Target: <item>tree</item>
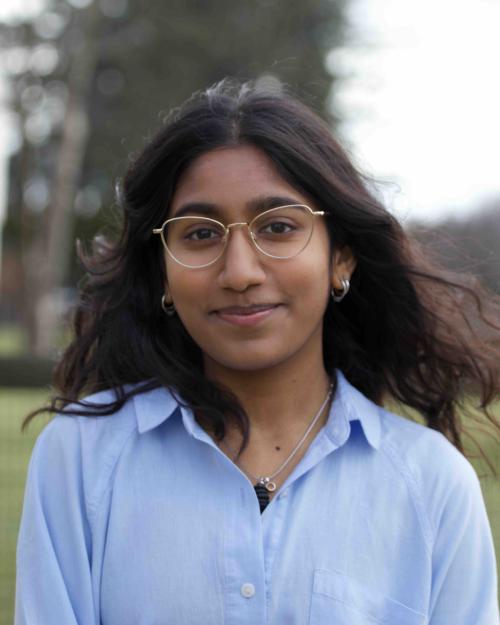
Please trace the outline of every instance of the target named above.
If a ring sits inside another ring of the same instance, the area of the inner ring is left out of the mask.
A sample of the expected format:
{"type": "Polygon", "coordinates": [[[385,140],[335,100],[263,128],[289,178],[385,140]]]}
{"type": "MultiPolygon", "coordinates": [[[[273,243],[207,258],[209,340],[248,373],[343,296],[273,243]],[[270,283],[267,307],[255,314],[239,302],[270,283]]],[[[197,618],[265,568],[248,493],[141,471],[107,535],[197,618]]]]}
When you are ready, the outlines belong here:
{"type": "Polygon", "coordinates": [[[449,218],[434,225],[412,224],[410,231],[444,266],[453,271],[468,273],[475,277],[487,288],[492,292],[500,295],[500,200],[492,200],[467,217],[463,218],[449,218]]]}
{"type": "Polygon", "coordinates": [[[342,43],[344,0],[305,0],[299,4],[281,0],[258,0],[252,4],[241,0],[176,0],[141,3],[137,0],[102,0],[83,6],[86,0],[51,0],[45,12],[32,21],[5,28],[4,53],[24,55],[26,60],[11,71],[12,107],[17,113],[22,134],[21,148],[11,163],[10,209],[6,229],[6,251],[22,250],[22,308],[32,350],[43,355],[53,350],[55,329],[60,321],[55,299],[62,287],[74,284],[81,271],[75,263],[73,241],[113,222],[114,178],[123,172],[130,154],[141,148],[145,138],[159,125],[168,110],[196,91],[229,75],[247,79],[268,74],[282,79],[323,113],[333,78],[325,68],[324,57],[331,48],[342,43]]]}

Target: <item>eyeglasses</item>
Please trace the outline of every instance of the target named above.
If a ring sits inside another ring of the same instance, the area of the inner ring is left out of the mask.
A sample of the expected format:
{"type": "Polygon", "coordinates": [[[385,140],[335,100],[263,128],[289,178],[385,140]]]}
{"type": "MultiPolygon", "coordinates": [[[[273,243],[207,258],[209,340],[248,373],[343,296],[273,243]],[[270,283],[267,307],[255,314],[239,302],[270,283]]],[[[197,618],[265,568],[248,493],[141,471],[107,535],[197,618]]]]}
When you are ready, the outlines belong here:
{"type": "Polygon", "coordinates": [[[252,242],[258,251],[269,257],[277,259],[287,259],[298,255],[308,244],[312,236],[315,216],[325,216],[325,211],[314,211],[306,205],[286,205],[267,210],[259,214],[250,222],[237,222],[226,225],[212,218],[197,216],[184,216],[167,219],[160,228],[153,229],[153,234],[160,234],[163,245],[171,258],[182,266],[190,268],[203,268],[215,263],[222,255],[227,245],[231,228],[239,226],[247,228],[252,242]]]}

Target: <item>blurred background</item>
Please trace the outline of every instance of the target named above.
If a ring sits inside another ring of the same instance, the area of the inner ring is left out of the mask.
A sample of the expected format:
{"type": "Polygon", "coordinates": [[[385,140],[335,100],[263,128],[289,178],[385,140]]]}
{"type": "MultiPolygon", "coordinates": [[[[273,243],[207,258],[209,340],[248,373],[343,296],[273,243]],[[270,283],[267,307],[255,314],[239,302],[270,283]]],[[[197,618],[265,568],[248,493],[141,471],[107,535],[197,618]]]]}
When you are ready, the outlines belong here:
{"type": "MultiPolygon", "coordinates": [[[[297,3],[286,0],[182,0],[1,0],[0,15],[0,623],[12,622],[16,540],[27,463],[35,437],[48,419],[40,417],[21,435],[21,419],[49,396],[52,365],[68,339],[67,320],[83,270],[76,261],[75,239],[87,244],[97,232],[112,234],[121,220],[113,192],[128,163],[160,125],[167,112],[195,92],[229,75],[271,83],[281,80],[327,118],[361,170],[375,179],[375,189],[387,206],[447,267],[472,273],[493,292],[500,293],[500,180],[498,163],[500,92],[497,63],[500,56],[500,4],[494,0],[420,0],[303,0],[297,3]]],[[[498,549],[500,542],[499,479],[486,475],[481,481],[498,549]]],[[[499,461],[499,445],[485,435],[484,449],[499,461]]]]}

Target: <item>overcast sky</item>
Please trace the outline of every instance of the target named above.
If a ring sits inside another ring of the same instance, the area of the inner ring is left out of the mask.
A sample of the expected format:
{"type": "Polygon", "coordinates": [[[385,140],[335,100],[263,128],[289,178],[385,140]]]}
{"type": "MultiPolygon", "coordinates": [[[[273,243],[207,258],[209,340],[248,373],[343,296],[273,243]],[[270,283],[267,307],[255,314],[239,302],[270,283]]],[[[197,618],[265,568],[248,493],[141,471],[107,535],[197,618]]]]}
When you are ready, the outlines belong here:
{"type": "MultiPolygon", "coordinates": [[[[462,215],[478,207],[481,202],[500,195],[499,147],[500,143],[500,82],[498,78],[500,53],[500,1],[494,0],[351,0],[350,11],[353,45],[330,54],[328,61],[334,70],[345,75],[341,85],[334,93],[334,104],[344,121],[342,135],[362,169],[379,179],[389,181],[384,190],[387,206],[403,219],[435,219],[449,215],[462,215]]],[[[41,4],[41,0],[0,0],[0,20],[12,15],[21,8],[25,14],[41,4]]],[[[0,111],[0,144],[6,145],[5,120],[0,111]]],[[[3,191],[0,179],[0,199],[3,191]]]]}
{"type": "Polygon", "coordinates": [[[478,207],[481,202],[500,196],[500,82],[499,78],[500,52],[500,1],[494,0],[352,0],[350,12],[355,46],[332,53],[328,59],[332,67],[347,76],[334,100],[342,118],[349,121],[343,126],[343,134],[363,168],[376,177],[397,183],[386,187],[387,203],[401,219],[420,218],[432,220],[450,215],[462,215],[478,207]]]}

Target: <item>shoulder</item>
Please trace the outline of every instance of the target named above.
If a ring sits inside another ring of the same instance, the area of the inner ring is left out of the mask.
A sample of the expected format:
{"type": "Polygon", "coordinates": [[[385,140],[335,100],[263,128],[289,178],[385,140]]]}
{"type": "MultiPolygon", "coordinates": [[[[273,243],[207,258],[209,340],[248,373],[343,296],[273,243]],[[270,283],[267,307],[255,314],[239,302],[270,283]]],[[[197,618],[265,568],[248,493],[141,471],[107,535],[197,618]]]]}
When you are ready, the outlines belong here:
{"type": "Polygon", "coordinates": [[[449,484],[462,482],[466,480],[477,480],[475,470],[469,461],[442,433],[385,409],[379,407],[379,412],[381,420],[383,445],[386,450],[399,458],[415,475],[419,475],[427,480],[439,477],[447,480],[449,484]]]}
{"type": "MultiPolygon", "coordinates": [[[[97,510],[103,494],[108,488],[115,466],[128,442],[138,434],[137,401],[142,394],[131,397],[116,411],[108,415],[91,415],[105,405],[114,403],[117,398],[117,389],[109,389],[88,396],[80,400],[85,404],[83,408],[77,404],[70,404],[64,411],[72,409],[88,412],[86,416],[76,416],[60,412],[45,426],[35,442],[31,462],[33,471],[41,475],[48,470],[72,475],[75,483],[71,486],[80,490],[84,496],[89,517],[93,516],[97,510]]],[[[153,397],[159,390],[158,389],[144,393],[144,399],[153,397]]],[[[137,385],[127,385],[128,390],[137,385]]]]}
{"type": "Polygon", "coordinates": [[[62,446],[69,448],[87,446],[100,446],[100,450],[104,451],[111,441],[119,441],[121,437],[126,435],[136,427],[133,399],[126,401],[122,407],[109,415],[101,416],[93,413],[117,400],[116,389],[109,389],[84,397],[81,401],[83,405],[75,403],[70,404],[62,411],[56,414],[52,419],[43,429],[36,442],[36,446],[50,450],[62,446]],[[81,416],[68,414],[71,410],[87,412],[81,416]]]}
{"type": "Polygon", "coordinates": [[[435,535],[445,508],[452,499],[465,505],[482,504],[481,488],[477,474],[471,463],[442,433],[379,407],[383,434],[381,450],[386,454],[404,477],[414,496],[415,504],[421,515],[424,528],[430,538],[435,535]]]}

